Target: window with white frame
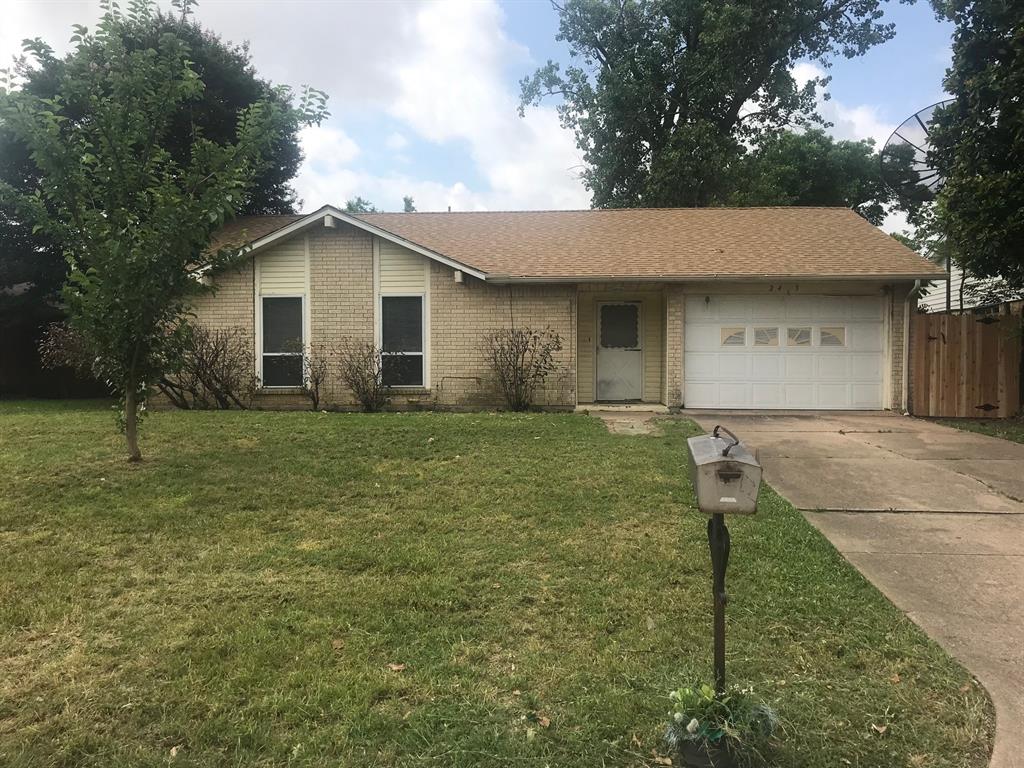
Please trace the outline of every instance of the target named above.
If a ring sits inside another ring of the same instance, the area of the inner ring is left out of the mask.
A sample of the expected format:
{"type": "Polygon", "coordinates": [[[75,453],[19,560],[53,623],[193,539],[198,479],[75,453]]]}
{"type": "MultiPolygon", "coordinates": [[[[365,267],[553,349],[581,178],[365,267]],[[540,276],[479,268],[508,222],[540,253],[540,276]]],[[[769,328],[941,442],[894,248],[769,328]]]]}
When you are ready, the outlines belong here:
{"type": "Polygon", "coordinates": [[[381,296],[381,346],[383,383],[389,386],[424,386],[424,325],[423,296],[386,296],[381,296]]]}
{"type": "Polygon", "coordinates": [[[263,387],[298,387],[303,385],[303,352],[304,348],[303,317],[303,300],[301,296],[267,296],[262,298],[262,323],[261,378],[263,387]]]}

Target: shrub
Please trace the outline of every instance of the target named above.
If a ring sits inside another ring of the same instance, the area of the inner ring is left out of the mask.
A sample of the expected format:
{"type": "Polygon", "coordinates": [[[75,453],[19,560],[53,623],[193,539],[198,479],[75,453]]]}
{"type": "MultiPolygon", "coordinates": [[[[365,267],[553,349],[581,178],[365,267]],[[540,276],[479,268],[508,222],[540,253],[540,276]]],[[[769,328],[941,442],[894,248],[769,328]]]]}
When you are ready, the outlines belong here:
{"type": "Polygon", "coordinates": [[[321,398],[323,389],[329,376],[330,369],[328,357],[325,347],[321,345],[311,345],[306,351],[303,357],[303,390],[310,401],[312,410],[316,411],[320,409],[321,398]]]}
{"type": "Polygon", "coordinates": [[[84,336],[64,321],[58,321],[49,324],[42,333],[38,347],[41,362],[44,368],[51,369],[67,367],[84,376],[94,376],[93,365],[95,357],[88,348],[84,336]]]}
{"type": "Polygon", "coordinates": [[[251,337],[243,328],[211,329],[201,326],[184,326],[178,353],[168,366],[168,371],[157,381],[157,386],[175,406],[185,409],[246,409],[259,385],[259,381],[255,374],[255,363],[251,337]]]}
{"type": "Polygon", "coordinates": [[[348,339],[339,347],[339,378],[354,394],[365,412],[376,412],[382,410],[389,401],[389,389],[383,382],[383,361],[381,350],[371,342],[360,342],[348,339]]]}
{"type": "Polygon", "coordinates": [[[669,747],[683,758],[684,763],[693,762],[698,755],[709,756],[726,764],[753,765],[763,761],[765,751],[779,726],[778,717],[774,710],[754,695],[751,690],[731,687],[719,695],[708,683],[697,686],[681,688],[670,693],[672,703],[671,720],[666,737],[669,747]]]}
{"type": "Polygon", "coordinates": [[[553,355],[562,349],[562,338],[548,326],[541,331],[529,327],[495,330],[484,338],[485,355],[508,407],[514,411],[526,411],[533,405],[536,392],[551,373],[558,369],[553,355]]]}

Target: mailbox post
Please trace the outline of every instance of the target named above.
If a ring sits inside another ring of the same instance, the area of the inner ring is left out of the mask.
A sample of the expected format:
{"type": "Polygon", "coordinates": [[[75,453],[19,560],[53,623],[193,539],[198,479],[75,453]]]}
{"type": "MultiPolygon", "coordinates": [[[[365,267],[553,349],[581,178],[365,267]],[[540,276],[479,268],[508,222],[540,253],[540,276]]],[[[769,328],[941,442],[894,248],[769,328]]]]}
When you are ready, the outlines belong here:
{"type": "Polygon", "coordinates": [[[714,628],[714,670],[716,692],[723,693],[725,688],[725,607],[727,600],[725,577],[729,557],[730,541],[725,514],[755,514],[762,470],[757,458],[731,432],[718,424],[712,434],[688,438],[689,470],[699,509],[710,516],[707,527],[713,574],[714,628]],[[725,433],[729,438],[722,438],[719,433],[725,433]]]}

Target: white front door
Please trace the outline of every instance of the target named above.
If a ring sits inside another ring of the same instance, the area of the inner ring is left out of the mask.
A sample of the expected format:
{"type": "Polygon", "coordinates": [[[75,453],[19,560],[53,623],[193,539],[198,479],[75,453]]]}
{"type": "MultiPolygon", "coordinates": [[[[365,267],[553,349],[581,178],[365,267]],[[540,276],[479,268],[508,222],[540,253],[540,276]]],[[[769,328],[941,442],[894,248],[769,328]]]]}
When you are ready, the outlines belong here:
{"type": "Polygon", "coordinates": [[[879,409],[885,407],[885,298],[877,296],[690,295],[686,301],[684,339],[684,404],[693,408],[820,409],[879,409]]]}
{"type": "Polygon", "coordinates": [[[597,401],[619,401],[640,400],[642,396],[643,349],[642,344],[641,306],[639,302],[603,302],[598,304],[597,365],[597,401]]]}

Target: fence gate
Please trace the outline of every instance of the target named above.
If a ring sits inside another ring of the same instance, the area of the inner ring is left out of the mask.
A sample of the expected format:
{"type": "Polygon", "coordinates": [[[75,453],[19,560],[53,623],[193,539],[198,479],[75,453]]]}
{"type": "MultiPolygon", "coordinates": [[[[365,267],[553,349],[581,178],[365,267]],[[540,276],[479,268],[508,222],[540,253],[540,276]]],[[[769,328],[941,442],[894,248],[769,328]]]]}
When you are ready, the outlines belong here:
{"type": "Polygon", "coordinates": [[[1017,415],[1020,404],[1021,319],[1015,316],[930,314],[918,314],[913,319],[911,412],[919,416],[1006,418],[1017,415]]]}

